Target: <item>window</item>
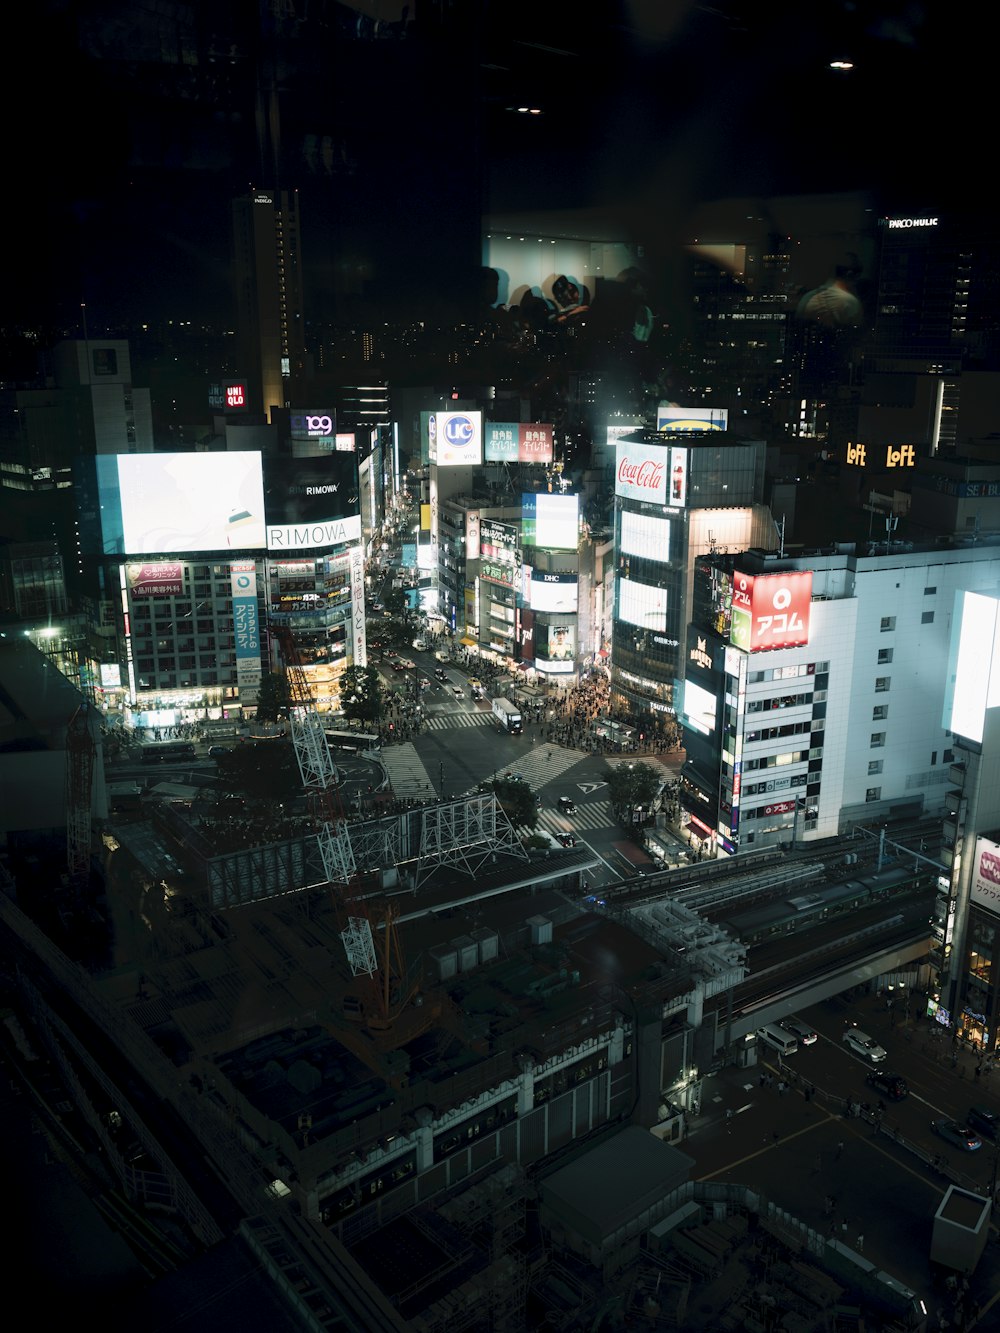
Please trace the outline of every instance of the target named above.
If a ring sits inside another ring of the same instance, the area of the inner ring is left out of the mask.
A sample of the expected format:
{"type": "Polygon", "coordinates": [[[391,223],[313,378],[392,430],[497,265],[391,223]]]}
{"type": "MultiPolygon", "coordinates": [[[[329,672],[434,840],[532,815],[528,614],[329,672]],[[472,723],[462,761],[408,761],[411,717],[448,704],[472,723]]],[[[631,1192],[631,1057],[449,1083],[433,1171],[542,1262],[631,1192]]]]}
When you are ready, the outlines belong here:
{"type": "Polygon", "coordinates": [[[932,751],[931,760],[931,767],[935,766],[937,763],[937,750],[932,751]]]}
{"type": "Polygon", "coordinates": [[[878,656],[878,664],[882,665],[891,663],[893,659],[893,648],[879,649],[878,656]]]}
{"type": "Polygon", "coordinates": [[[95,348],[92,353],[93,373],[98,376],[116,375],[118,370],[116,348],[95,348]]]}
{"type": "Polygon", "coordinates": [[[924,588],[924,596],[932,595],[936,595],[937,590],[936,586],[929,586],[924,588]]]}
{"type": "Polygon", "coordinates": [[[954,751],[951,749],[945,749],[942,758],[944,764],[952,764],[955,760],[954,751]]]}
{"type": "Polygon", "coordinates": [[[873,802],[881,799],[881,787],[871,787],[866,790],[866,802],[873,802]]]}
{"type": "Polygon", "coordinates": [[[877,677],[875,681],[875,692],[886,692],[890,690],[891,678],[889,677],[877,677]]]}
{"type": "Polygon", "coordinates": [[[882,720],[886,720],[888,716],[888,705],[878,705],[873,708],[872,720],[875,721],[882,720]]]}
{"type": "Polygon", "coordinates": [[[885,732],[877,732],[870,735],[870,748],[877,748],[884,747],[885,743],[885,732]]]}
{"type": "Polygon", "coordinates": [[[881,617],[880,632],[887,632],[895,629],[896,619],[894,616],[881,617]]]}
{"type": "Polygon", "coordinates": [[[883,771],[883,760],[873,760],[868,762],[868,775],[880,775],[883,771]]]}
{"type": "Polygon", "coordinates": [[[921,620],[921,624],[929,624],[934,623],[935,615],[934,611],[926,611],[922,613],[921,620]]]}

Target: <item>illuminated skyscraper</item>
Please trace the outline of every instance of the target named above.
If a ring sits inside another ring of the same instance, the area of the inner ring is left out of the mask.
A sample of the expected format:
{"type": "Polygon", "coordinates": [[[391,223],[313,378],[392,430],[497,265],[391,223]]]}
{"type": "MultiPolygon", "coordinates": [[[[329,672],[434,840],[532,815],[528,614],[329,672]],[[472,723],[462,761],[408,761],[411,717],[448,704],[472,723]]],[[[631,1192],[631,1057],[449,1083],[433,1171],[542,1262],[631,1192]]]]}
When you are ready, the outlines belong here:
{"type": "Polygon", "coordinates": [[[302,303],[302,261],[297,192],[259,191],[232,201],[234,273],[242,364],[250,384],[254,410],[267,414],[272,407],[290,405],[290,386],[301,372],[304,359],[304,323],[302,303]]]}

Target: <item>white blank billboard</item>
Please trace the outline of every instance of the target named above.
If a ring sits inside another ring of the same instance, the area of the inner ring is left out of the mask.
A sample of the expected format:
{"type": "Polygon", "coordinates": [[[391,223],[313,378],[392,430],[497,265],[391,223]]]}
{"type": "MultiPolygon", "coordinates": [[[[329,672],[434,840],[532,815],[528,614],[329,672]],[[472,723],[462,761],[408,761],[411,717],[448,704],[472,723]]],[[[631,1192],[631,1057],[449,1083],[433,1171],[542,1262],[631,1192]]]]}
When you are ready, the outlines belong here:
{"type": "Polygon", "coordinates": [[[255,451],[235,452],[118,455],[117,463],[125,551],[132,555],[226,549],[263,549],[265,545],[265,513],[261,454],[255,451]]]}
{"type": "Polygon", "coordinates": [[[639,583],[632,580],[621,578],[618,582],[618,599],[617,614],[619,619],[649,630],[666,632],[667,593],[665,589],[639,583]]]}
{"type": "Polygon", "coordinates": [[[986,709],[1000,704],[1000,602],[989,596],[965,591],[957,593],[947,682],[945,691],[943,725],[945,729],[979,744],[983,738],[986,709]]]}
{"type": "Polygon", "coordinates": [[[640,514],[625,510],[621,512],[620,552],[666,563],[670,558],[669,542],[670,532],[670,521],[650,515],[640,514]]]}

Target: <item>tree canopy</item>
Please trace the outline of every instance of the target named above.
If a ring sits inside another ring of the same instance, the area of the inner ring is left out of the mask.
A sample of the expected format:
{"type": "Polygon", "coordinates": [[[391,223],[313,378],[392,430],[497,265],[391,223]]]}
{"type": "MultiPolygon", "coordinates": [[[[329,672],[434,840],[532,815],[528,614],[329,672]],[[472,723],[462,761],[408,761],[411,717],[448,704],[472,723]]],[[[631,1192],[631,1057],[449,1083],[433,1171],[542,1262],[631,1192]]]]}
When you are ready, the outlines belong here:
{"type": "Polygon", "coordinates": [[[376,723],[383,717],[384,691],[377,669],[373,667],[349,666],[342,672],[339,684],[341,708],[346,719],[369,723],[376,723]]]}
{"type": "Polygon", "coordinates": [[[535,828],[538,819],[537,800],[533,791],[527,783],[514,779],[497,779],[492,782],[480,784],[480,791],[493,791],[502,809],[513,825],[530,828],[535,828]]]}
{"type": "Polygon", "coordinates": [[[618,763],[612,769],[609,780],[609,797],[613,806],[617,809],[630,809],[637,806],[650,807],[658,794],[662,785],[663,777],[661,770],[646,763],[618,763]]]}

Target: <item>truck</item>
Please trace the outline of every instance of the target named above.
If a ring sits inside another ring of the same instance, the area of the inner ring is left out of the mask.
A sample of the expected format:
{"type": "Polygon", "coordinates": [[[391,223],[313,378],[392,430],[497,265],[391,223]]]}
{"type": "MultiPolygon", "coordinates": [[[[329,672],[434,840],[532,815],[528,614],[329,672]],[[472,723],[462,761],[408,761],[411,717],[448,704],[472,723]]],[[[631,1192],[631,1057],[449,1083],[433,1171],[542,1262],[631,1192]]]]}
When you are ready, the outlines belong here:
{"type": "Polygon", "coordinates": [[[493,699],[491,704],[493,716],[499,728],[509,734],[522,734],[522,720],[520,710],[508,700],[504,698],[493,699]]]}

